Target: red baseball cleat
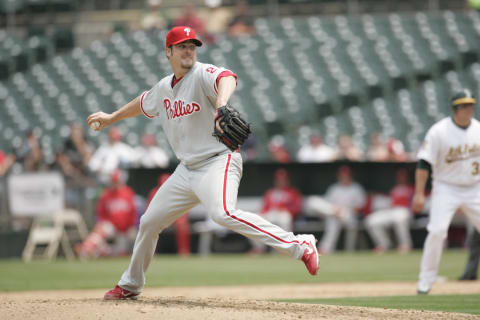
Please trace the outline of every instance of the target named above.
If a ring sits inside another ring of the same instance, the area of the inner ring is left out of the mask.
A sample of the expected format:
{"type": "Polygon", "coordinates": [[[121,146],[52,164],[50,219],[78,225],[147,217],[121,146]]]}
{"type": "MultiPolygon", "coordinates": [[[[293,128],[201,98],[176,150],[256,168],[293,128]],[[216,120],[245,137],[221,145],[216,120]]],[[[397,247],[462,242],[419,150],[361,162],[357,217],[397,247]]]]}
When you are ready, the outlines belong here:
{"type": "Polygon", "coordinates": [[[122,288],[117,285],[113,289],[107,292],[104,296],[104,300],[124,300],[131,299],[135,300],[138,298],[139,294],[130,291],[122,288]]]}
{"type": "Polygon", "coordinates": [[[316,245],[316,240],[314,236],[312,235],[301,235],[300,238],[304,241],[305,241],[307,246],[305,250],[301,259],[304,263],[308,271],[311,275],[316,275],[319,268],[319,256],[316,245]]]}

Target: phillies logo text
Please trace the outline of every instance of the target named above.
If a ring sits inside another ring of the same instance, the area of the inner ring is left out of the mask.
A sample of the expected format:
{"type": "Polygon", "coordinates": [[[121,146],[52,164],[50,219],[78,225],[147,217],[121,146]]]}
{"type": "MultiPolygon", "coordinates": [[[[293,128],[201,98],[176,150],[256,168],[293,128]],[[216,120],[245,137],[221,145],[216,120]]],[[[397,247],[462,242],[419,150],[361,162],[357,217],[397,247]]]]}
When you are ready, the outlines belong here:
{"type": "Polygon", "coordinates": [[[190,104],[185,103],[185,101],[179,100],[174,101],[173,106],[171,100],[169,99],[164,99],[164,105],[168,119],[174,119],[178,117],[186,116],[192,114],[192,113],[200,111],[200,105],[194,102],[188,103],[190,104]]]}

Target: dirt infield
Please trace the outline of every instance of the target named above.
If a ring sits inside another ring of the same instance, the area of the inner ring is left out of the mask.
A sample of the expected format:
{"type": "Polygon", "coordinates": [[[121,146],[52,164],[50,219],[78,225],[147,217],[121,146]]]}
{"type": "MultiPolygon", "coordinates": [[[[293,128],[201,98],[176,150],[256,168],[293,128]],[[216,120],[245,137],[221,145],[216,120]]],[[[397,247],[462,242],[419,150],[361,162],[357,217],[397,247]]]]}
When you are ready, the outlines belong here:
{"type": "MultiPolygon", "coordinates": [[[[102,301],[105,290],[51,291],[0,293],[0,314],[2,319],[100,319],[104,320],[123,319],[214,319],[246,319],[250,320],[279,319],[479,319],[476,316],[465,314],[424,311],[318,305],[272,302],[267,300],[273,299],[318,298],[364,296],[410,295],[415,294],[415,283],[398,282],[400,283],[383,282],[379,283],[365,283],[298,285],[278,285],[203,287],[181,287],[147,288],[139,301],[102,301]]],[[[448,282],[435,285],[432,294],[464,294],[480,292],[480,282],[464,283],[448,282]]]]}

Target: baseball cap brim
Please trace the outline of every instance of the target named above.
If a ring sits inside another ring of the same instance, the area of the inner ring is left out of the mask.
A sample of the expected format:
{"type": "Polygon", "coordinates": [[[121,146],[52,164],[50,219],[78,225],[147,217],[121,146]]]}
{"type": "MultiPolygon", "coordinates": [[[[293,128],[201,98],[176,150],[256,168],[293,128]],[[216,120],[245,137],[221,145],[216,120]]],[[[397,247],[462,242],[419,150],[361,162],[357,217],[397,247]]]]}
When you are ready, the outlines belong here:
{"type": "Polygon", "coordinates": [[[185,42],[191,40],[195,45],[199,47],[203,45],[203,44],[200,40],[193,38],[186,37],[186,38],[181,39],[176,41],[170,44],[174,45],[181,44],[179,43],[185,42]]]}
{"type": "Polygon", "coordinates": [[[476,99],[471,97],[463,97],[465,98],[460,98],[453,101],[452,100],[452,104],[453,106],[465,104],[476,104],[476,99]]]}

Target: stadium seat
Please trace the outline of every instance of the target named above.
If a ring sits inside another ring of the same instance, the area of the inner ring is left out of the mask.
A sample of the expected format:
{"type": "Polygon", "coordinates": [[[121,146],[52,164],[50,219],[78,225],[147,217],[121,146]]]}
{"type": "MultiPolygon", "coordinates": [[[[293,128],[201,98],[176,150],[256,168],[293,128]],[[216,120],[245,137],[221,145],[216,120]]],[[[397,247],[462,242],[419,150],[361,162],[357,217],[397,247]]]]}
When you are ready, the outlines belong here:
{"type": "Polygon", "coordinates": [[[26,6],[26,0],[3,0],[1,1],[0,2],[0,14],[15,13],[25,10],[26,6]]]}
{"type": "MultiPolygon", "coordinates": [[[[370,133],[380,131],[384,136],[401,138],[408,148],[415,148],[428,126],[450,112],[448,102],[451,93],[464,85],[479,93],[480,68],[478,62],[480,19],[478,12],[441,11],[392,14],[365,14],[356,16],[260,18],[255,21],[257,35],[234,38],[223,35],[218,38],[218,42],[198,49],[198,59],[231,68],[239,77],[237,91],[232,101],[243,111],[258,133],[259,145],[267,145],[273,134],[283,133],[288,141],[302,142],[305,136],[295,132],[301,128],[318,129],[333,146],[340,134],[351,134],[362,148],[366,148],[370,133]]],[[[100,109],[109,112],[155,85],[161,77],[171,72],[168,61],[162,51],[166,32],[152,33],[138,31],[131,34],[117,32],[107,41],[94,41],[89,48],[75,48],[70,52],[40,64],[34,62],[44,61],[45,50],[50,51],[49,40],[40,36],[24,41],[0,31],[0,75],[6,79],[1,82],[0,95],[6,96],[5,102],[6,110],[4,123],[13,124],[0,130],[10,136],[32,126],[42,128],[44,133],[51,136],[49,141],[58,141],[62,139],[55,130],[100,109]],[[11,76],[17,66],[26,65],[25,71],[11,76]]],[[[130,133],[128,141],[137,142],[146,124],[139,119],[124,124],[130,133]]],[[[105,134],[87,130],[89,136],[96,143],[105,134]]],[[[148,124],[148,129],[158,134],[159,140],[165,141],[164,134],[148,124]]]]}

